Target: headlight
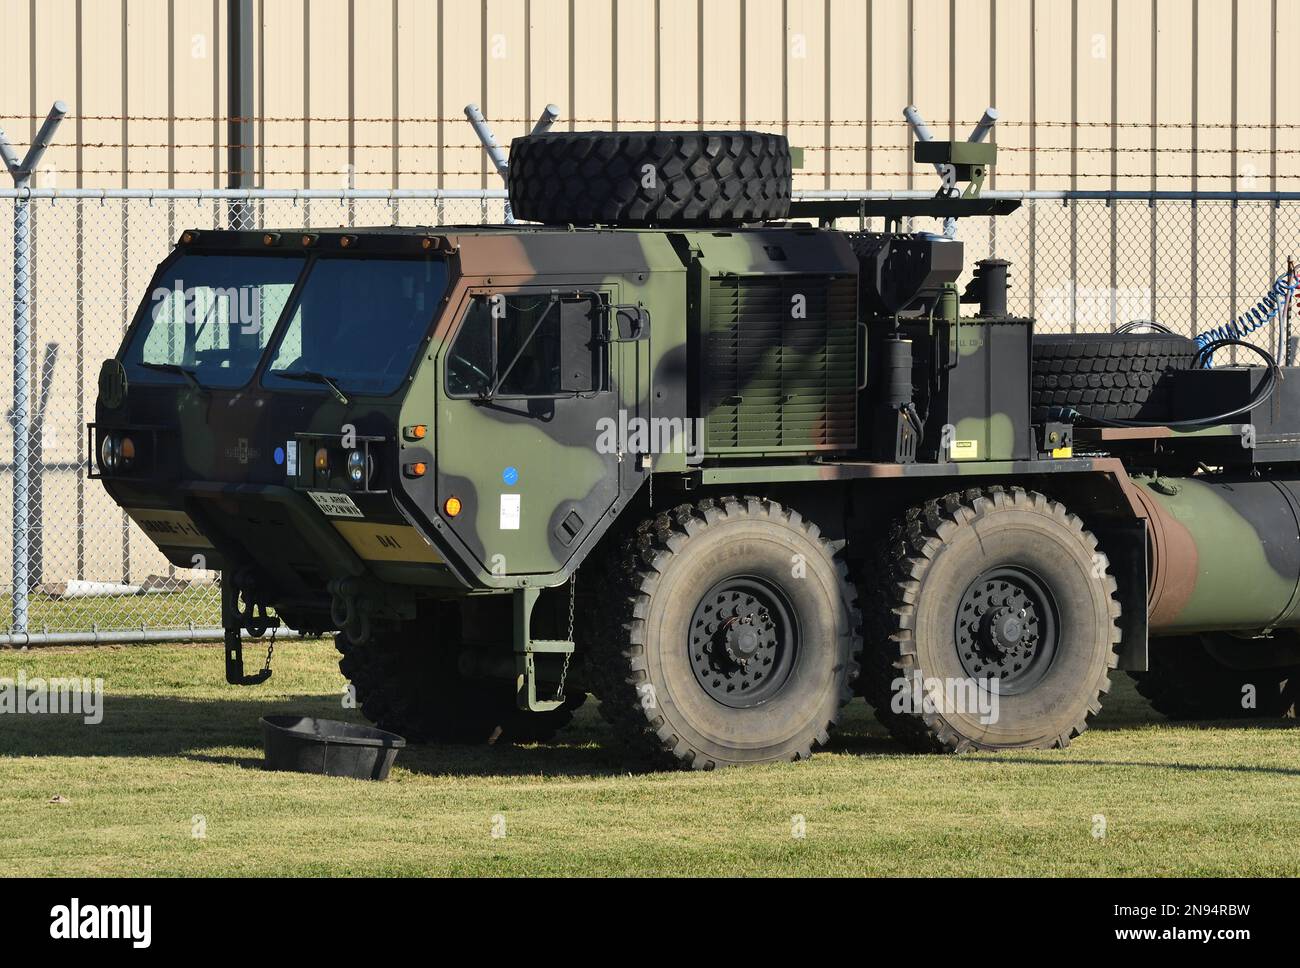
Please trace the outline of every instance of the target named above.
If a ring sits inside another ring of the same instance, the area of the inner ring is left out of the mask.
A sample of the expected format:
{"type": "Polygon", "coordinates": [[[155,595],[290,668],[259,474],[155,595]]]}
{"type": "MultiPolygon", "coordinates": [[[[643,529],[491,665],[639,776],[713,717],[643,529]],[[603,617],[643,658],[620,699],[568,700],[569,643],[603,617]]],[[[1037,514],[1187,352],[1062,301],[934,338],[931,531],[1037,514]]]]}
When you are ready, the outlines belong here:
{"type": "Polygon", "coordinates": [[[365,485],[367,476],[367,455],[361,450],[351,450],[348,455],[347,460],[348,475],[354,484],[365,485]]]}
{"type": "Polygon", "coordinates": [[[114,471],[118,468],[119,450],[117,439],[114,435],[109,434],[102,437],[100,452],[101,467],[107,471],[114,471]]]}
{"type": "Polygon", "coordinates": [[[136,455],[136,449],[132,438],[109,433],[102,438],[100,450],[100,457],[101,467],[106,471],[111,472],[130,469],[133,465],[136,455]]]}

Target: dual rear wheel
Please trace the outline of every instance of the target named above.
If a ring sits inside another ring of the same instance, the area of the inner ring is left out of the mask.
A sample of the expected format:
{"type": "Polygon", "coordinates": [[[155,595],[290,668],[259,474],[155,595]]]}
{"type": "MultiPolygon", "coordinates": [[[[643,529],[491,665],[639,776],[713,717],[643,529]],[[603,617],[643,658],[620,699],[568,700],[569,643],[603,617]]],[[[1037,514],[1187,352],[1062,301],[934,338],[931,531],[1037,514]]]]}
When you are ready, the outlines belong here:
{"type": "Polygon", "coordinates": [[[643,523],[615,559],[606,583],[621,608],[605,626],[588,628],[595,664],[591,679],[605,711],[625,741],[661,759],[697,768],[804,758],[827,741],[861,663],[857,687],[892,734],[914,749],[938,751],[1066,746],[1098,711],[1117,660],[1119,606],[1107,560],[1078,517],[1039,493],[994,488],[951,494],[910,509],[893,525],[858,588],[850,587],[845,566],[814,525],[770,500],[733,498],[682,506],[643,523]],[[859,600],[867,616],[860,631],[859,600]]]}

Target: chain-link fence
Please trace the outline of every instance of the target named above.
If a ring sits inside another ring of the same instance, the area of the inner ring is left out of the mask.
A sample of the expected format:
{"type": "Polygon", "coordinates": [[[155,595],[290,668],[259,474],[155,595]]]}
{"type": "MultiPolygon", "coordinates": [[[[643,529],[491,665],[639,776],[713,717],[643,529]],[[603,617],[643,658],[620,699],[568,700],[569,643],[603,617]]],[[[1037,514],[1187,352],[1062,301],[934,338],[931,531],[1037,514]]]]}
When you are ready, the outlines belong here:
{"type": "MultiPolygon", "coordinates": [[[[213,572],[172,567],[87,473],[86,421],[93,417],[99,363],[113,354],[155,268],[184,229],[225,227],[298,229],[343,226],[483,224],[503,219],[503,192],[262,191],[242,192],[54,191],[0,192],[0,248],[12,252],[15,207],[26,204],[30,213],[31,337],[28,346],[0,345],[0,372],[14,374],[14,394],[28,394],[25,426],[17,427],[12,415],[0,428],[1,534],[10,549],[23,547],[14,531],[14,482],[26,482],[26,555],[5,555],[0,564],[0,623],[11,628],[0,644],[198,638],[219,635],[220,595],[213,572]],[[28,440],[26,467],[16,466],[14,442],[28,440]],[[24,360],[31,379],[18,379],[24,360]]],[[[967,245],[967,263],[990,255],[1013,260],[1011,311],[1039,319],[1039,332],[1108,331],[1133,319],[1154,319],[1186,335],[1227,323],[1256,304],[1300,243],[1300,195],[1122,197],[1089,195],[1034,195],[1013,215],[960,222],[958,235],[967,245]]],[[[13,279],[0,277],[0,306],[12,304],[13,279]]],[[[1257,333],[1266,346],[1277,343],[1276,321],[1257,333]]],[[[916,220],[915,229],[940,229],[928,220],[916,220]]]]}

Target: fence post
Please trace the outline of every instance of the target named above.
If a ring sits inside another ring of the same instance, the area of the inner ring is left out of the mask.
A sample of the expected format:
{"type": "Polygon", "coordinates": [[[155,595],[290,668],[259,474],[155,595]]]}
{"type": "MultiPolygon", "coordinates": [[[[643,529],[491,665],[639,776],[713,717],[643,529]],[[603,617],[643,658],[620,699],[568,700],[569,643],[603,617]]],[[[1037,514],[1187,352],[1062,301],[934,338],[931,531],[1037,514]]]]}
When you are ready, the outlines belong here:
{"type": "Polygon", "coordinates": [[[56,101],[21,162],[0,129],[0,154],[18,192],[14,200],[13,385],[13,404],[10,417],[13,434],[12,525],[12,577],[11,632],[26,633],[28,628],[31,553],[30,510],[32,465],[30,408],[32,319],[30,314],[32,254],[30,234],[30,196],[22,193],[30,188],[31,178],[67,109],[63,101],[56,101]]]}

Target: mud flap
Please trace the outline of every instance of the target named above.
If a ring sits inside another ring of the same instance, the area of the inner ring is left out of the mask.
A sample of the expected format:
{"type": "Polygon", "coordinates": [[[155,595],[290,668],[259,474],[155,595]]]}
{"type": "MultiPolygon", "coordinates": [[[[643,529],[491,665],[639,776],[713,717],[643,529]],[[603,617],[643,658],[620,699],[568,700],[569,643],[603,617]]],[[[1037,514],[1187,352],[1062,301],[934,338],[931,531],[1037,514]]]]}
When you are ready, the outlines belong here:
{"type": "Polygon", "coordinates": [[[1118,584],[1121,607],[1120,627],[1122,636],[1118,666],[1121,671],[1147,671],[1149,658],[1148,641],[1148,599],[1149,575],[1147,521],[1139,519],[1102,523],[1090,522],[1089,527],[1097,537],[1109,561],[1111,571],[1118,584]]]}

